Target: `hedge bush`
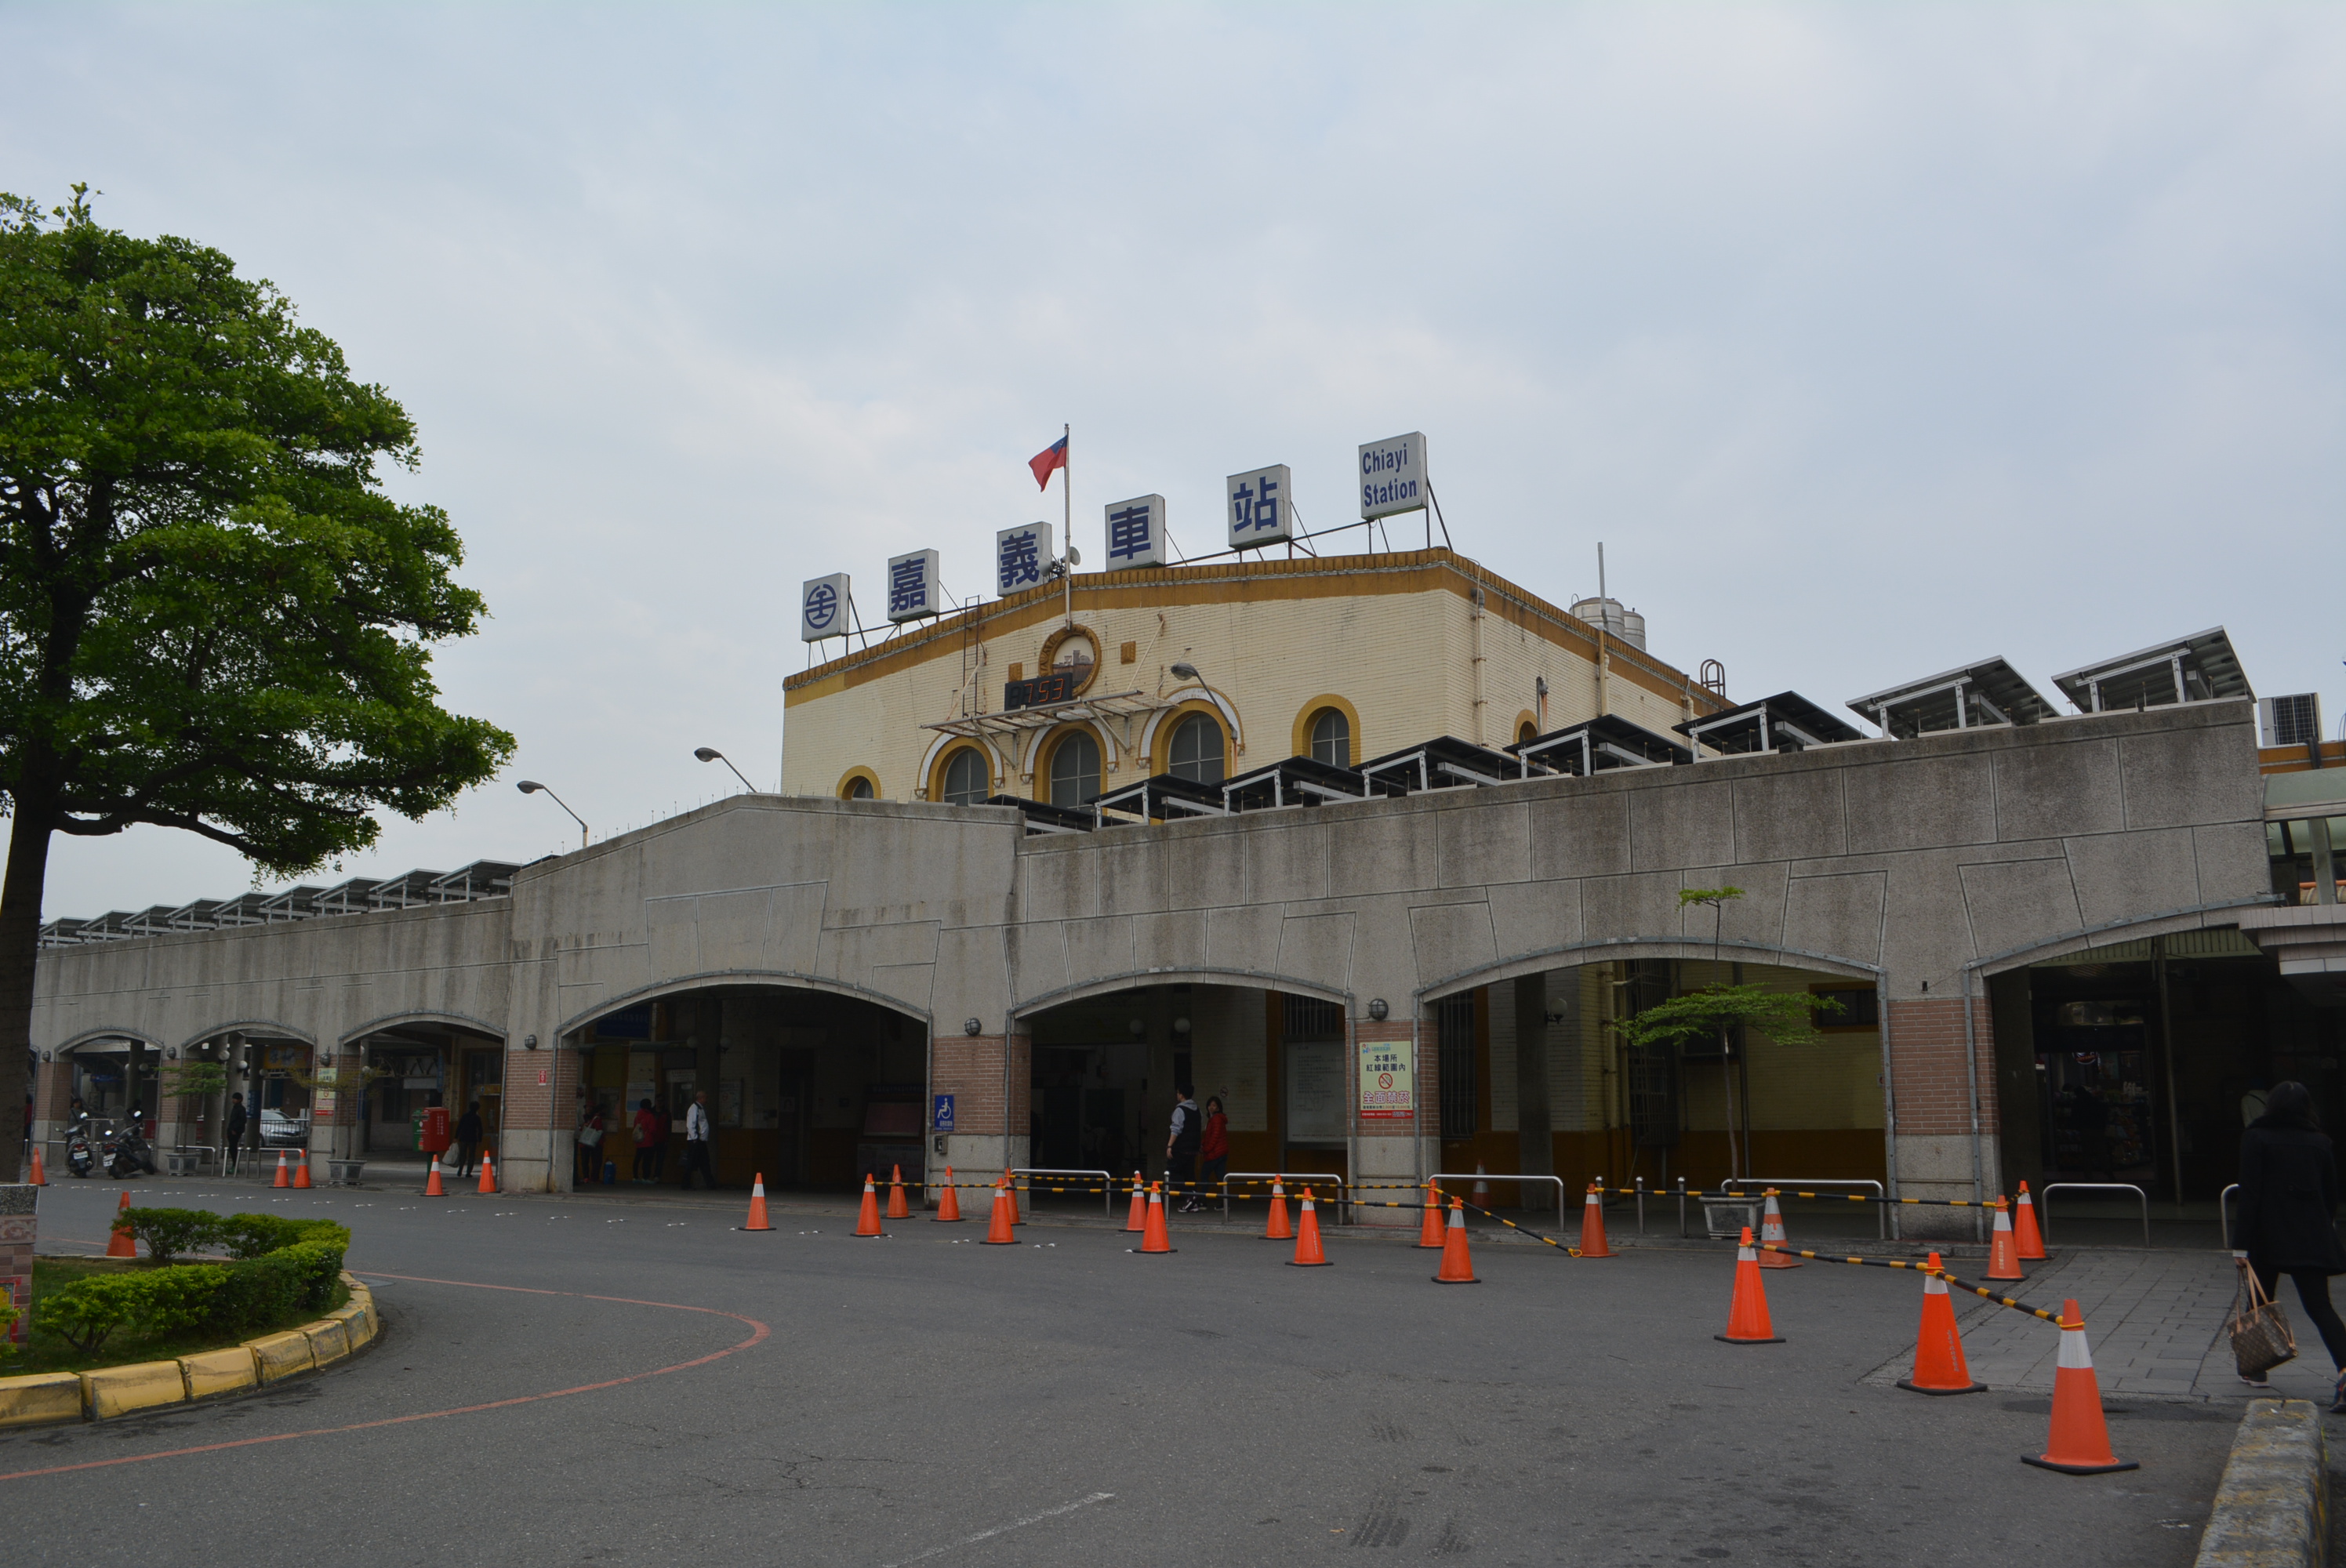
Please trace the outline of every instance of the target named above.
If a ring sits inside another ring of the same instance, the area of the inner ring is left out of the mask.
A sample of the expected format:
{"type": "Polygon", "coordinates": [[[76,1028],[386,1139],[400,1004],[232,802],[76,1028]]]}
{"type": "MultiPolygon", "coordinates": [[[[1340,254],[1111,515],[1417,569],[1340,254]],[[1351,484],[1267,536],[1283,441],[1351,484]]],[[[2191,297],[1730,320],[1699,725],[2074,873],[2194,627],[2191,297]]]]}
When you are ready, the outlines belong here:
{"type": "Polygon", "coordinates": [[[83,1279],[45,1297],[37,1305],[38,1321],[86,1355],[95,1355],[107,1339],[125,1329],[158,1336],[203,1329],[229,1336],[272,1325],[294,1314],[329,1306],[351,1236],[345,1226],[325,1219],[297,1220],[254,1213],[223,1217],[204,1210],[133,1209],[125,1212],[116,1226],[145,1240],[158,1260],[202,1245],[224,1245],[237,1261],[225,1264],[182,1264],[83,1279]]]}

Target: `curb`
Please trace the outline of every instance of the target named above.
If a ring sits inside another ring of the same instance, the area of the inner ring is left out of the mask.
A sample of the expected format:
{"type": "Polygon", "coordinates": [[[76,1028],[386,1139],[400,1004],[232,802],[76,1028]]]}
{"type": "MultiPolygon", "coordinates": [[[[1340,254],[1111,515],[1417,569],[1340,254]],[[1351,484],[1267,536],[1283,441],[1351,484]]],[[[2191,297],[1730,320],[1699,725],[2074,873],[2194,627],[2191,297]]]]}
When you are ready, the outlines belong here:
{"type": "Polygon", "coordinates": [[[2196,1561],[2196,1568],[2318,1568],[2324,1562],[2326,1529],[2325,1444],[2317,1406],[2306,1400],[2256,1400],[2249,1402],[2236,1436],[2196,1561]]]}
{"type": "Polygon", "coordinates": [[[90,1421],[250,1390],[327,1367],[373,1344],[382,1328],[369,1288],[345,1269],[339,1278],[350,1291],[349,1303],[320,1319],[291,1330],[260,1337],[232,1347],[168,1360],[107,1368],[82,1373],[48,1373],[0,1378],[0,1430],[80,1421],[90,1421]]]}

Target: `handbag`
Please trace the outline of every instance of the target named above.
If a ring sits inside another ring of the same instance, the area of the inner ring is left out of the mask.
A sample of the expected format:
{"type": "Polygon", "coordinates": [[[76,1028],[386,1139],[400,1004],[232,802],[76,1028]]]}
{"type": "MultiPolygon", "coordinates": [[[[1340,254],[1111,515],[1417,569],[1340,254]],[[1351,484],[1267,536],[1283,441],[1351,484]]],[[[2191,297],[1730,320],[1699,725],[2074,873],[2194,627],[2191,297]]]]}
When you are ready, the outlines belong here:
{"type": "Polygon", "coordinates": [[[2228,1325],[2239,1374],[2245,1378],[2260,1378],[2270,1369],[2294,1359],[2298,1350],[2288,1319],[2279,1304],[2267,1296],[2254,1270],[2244,1264],[2240,1268],[2240,1284],[2228,1325]]]}

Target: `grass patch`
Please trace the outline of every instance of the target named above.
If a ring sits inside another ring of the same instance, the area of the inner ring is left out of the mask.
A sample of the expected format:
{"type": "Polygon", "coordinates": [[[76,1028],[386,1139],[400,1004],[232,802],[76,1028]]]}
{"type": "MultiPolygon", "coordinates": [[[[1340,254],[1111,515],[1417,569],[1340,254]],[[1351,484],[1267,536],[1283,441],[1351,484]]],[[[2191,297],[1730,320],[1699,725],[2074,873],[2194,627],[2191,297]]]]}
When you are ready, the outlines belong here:
{"type": "Polygon", "coordinates": [[[78,1371],[176,1358],[234,1346],[244,1340],[314,1321],[349,1300],[348,1288],[336,1281],[331,1300],[324,1308],[291,1310],[265,1324],[226,1334],[199,1330],[148,1335],[127,1329],[109,1337],[97,1355],[83,1355],[56,1332],[44,1329],[37,1303],[46,1297],[85,1279],[151,1271],[162,1266],[149,1259],[36,1256],[33,1276],[34,1313],[28,1340],[15,1355],[0,1359],[0,1376],[65,1371],[78,1371]]]}

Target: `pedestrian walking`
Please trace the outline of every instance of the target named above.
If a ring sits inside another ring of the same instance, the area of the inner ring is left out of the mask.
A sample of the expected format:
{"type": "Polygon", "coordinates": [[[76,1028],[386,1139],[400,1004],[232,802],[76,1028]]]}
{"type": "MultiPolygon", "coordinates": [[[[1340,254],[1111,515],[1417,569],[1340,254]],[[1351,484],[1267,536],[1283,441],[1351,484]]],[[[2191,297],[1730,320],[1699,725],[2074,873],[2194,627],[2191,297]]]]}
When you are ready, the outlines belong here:
{"type": "Polygon", "coordinates": [[[707,1106],[707,1093],[700,1091],[696,1093],[686,1117],[686,1138],[681,1174],[681,1186],[687,1190],[690,1190],[693,1175],[697,1169],[703,1176],[708,1189],[714,1190],[717,1185],[714,1177],[712,1154],[712,1121],[707,1106]]]}
{"type": "Polygon", "coordinates": [[[1199,1207],[1194,1187],[1198,1152],[1202,1140],[1202,1121],[1191,1085],[1182,1084],[1177,1088],[1177,1105],[1172,1111],[1166,1156],[1166,1186],[1168,1200],[1177,1192],[1184,1195],[1179,1212],[1197,1212],[1199,1207]]]}
{"type": "Polygon", "coordinates": [[[460,1178],[470,1178],[474,1173],[484,1136],[484,1123],[480,1112],[480,1101],[473,1100],[456,1124],[455,1132],[459,1151],[459,1166],[457,1174],[460,1178]]]}
{"type": "Polygon", "coordinates": [[[1219,1096],[1212,1096],[1206,1101],[1199,1150],[1200,1156],[1198,1201],[1210,1200],[1227,1175],[1229,1163],[1228,1122],[1222,1102],[1219,1096]]]}
{"type": "Polygon", "coordinates": [[[232,1094],[225,1120],[223,1172],[228,1175],[234,1175],[239,1167],[239,1149],[248,1124],[248,1114],[241,1092],[232,1094]]]}
{"type": "Polygon", "coordinates": [[[664,1147],[668,1132],[666,1117],[654,1111],[652,1099],[642,1098],[632,1118],[632,1126],[635,1143],[632,1178],[638,1184],[656,1183],[663,1175],[664,1147]]]}
{"type": "Polygon", "coordinates": [[[2321,1130],[2311,1095],[2302,1084],[2288,1080],[2270,1088],[2264,1113],[2243,1131],[2240,1148],[2239,1238],[2245,1251],[2244,1266],[2251,1268],[2269,1297],[2284,1272],[2293,1280],[2305,1314],[2320,1336],[2338,1374],[2333,1389],[2332,1413],[2346,1413],[2346,1329],[2330,1298],[2329,1278],[2346,1271],[2346,1255],[2334,1228],[2340,1183],[2332,1142],[2321,1130]]]}
{"type": "Polygon", "coordinates": [[[603,1161],[602,1145],[607,1129],[606,1107],[598,1100],[589,1108],[577,1137],[577,1161],[579,1181],[590,1185],[599,1179],[603,1161]]]}

